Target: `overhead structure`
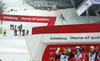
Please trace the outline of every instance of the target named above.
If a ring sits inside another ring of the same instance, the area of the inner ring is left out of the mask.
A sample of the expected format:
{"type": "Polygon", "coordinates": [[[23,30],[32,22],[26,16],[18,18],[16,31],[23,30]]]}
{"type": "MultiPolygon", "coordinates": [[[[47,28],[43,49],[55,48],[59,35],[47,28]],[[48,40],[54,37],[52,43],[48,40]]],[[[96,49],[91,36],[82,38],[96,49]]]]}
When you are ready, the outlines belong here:
{"type": "Polygon", "coordinates": [[[73,4],[76,10],[78,15],[81,16],[85,16],[86,14],[87,9],[88,11],[89,16],[100,16],[99,13],[100,15],[100,0],[71,0],[71,1],[73,4]]]}

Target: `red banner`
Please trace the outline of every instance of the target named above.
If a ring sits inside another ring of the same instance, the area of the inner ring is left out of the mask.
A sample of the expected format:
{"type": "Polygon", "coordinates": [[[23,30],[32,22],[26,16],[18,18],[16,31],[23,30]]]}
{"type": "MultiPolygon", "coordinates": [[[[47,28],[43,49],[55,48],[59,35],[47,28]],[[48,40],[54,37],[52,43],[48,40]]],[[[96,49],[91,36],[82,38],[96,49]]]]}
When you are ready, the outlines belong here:
{"type": "MultiPolygon", "coordinates": [[[[68,44],[64,45],[51,45],[47,46],[44,52],[42,59],[42,61],[53,61],[55,53],[55,52],[59,46],[61,49],[58,54],[59,55],[63,53],[63,49],[65,48],[67,48],[65,49],[70,48],[73,54],[75,53],[75,47],[77,46],[81,46],[79,47],[85,46],[86,48],[86,53],[90,52],[90,51],[89,47],[92,46],[96,47],[95,48],[95,52],[97,48],[98,49],[100,50],[100,44],[68,44]]],[[[88,58],[87,54],[86,56],[86,60],[84,61],[89,61],[88,58]]],[[[70,61],[75,61],[75,60],[74,56],[70,61]]],[[[54,60],[57,61],[61,61],[58,59],[54,60]]],[[[99,55],[100,57],[100,53],[99,51],[99,55]]],[[[81,51],[82,53],[82,48],[81,51]]]]}
{"type": "Polygon", "coordinates": [[[21,22],[33,22],[44,23],[48,23],[48,26],[53,26],[55,23],[56,17],[49,17],[37,16],[28,16],[16,15],[9,15],[1,14],[0,16],[0,20],[6,21],[10,21],[21,22]]]}
{"type": "Polygon", "coordinates": [[[100,27],[99,29],[100,25],[100,24],[81,24],[79,25],[67,25],[53,26],[48,26],[38,27],[32,28],[32,34],[41,34],[54,33],[89,33],[100,32],[100,27]],[[41,31],[40,32],[40,30],[41,30],[41,31]]]}

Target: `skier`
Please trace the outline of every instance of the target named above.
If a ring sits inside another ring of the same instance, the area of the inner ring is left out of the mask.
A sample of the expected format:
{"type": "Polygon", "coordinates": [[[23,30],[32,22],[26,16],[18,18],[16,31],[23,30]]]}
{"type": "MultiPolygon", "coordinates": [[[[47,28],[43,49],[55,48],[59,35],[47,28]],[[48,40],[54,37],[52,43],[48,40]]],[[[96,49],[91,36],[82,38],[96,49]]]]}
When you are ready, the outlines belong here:
{"type": "Polygon", "coordinates": [[[18,35],[21,35],[21,30],[22,32],[21,28],[19,28],[20,34],[18,35]]]}
{"type": "Polygon", "coordinates": [[[21,29],[22,29],[22,24],[17,27],[21,29]]]}
{"type": "Polygon", "coordinates": [[[64,16],[63,18],[62,16],[62,20],[65,20],[64,16]]]}
{"type": "Polygon", "coordinates": [[[66,20],[65,19],[62,14],[60,15],[62,20],[66,20]]]}
{"type": "Polygon", "coordinates": [[[58,50],[57,52],[56,50],[55,59],[60,59],[60,61],[69,61],[72,57],[73,59],[74,55],[69,48],[67,51],[67,49],[63,49],[63,54],[59,55],[56,54],[58,54],[58,50]],[[69,58],[69,56],[70,56],[70,57],[69,58]]]}
{"type": "Polygon", "coordinates": [[[23,34],[22,36],[26,35],[25,34],[25,30],[24,29],[22,30],[23,34]]]}
{"type": "Polygon", "coordinates": [[[61,13],[60,17],[62,18],[63,17],[61,13]]]}
{"type": "Polygon", "coordinates": [[[12,30],[14,30],[14,23],[12,26],[12,30]]]}
{"type": "Polygon", "coordinates": [[[10,30],[12,30],[12,24],[10,24],[10,30]]]}
{"type": "Polygon", "coordinates": [[[3,21],[1,21],[1,24],[3,24],[3,21]]]}
{"type": "Polygon", "coordinates": [[[78,46],[77,45],[75,49],[76,51],[74,55],[75,59],[75,61],[82,61],[82,53],[80,51],[80,47],[78,46]]]}
{"type": "Polygon", "coordinates": [[[14,32],[14,36],[17,36],[17,29],[15,29],[14,32]]]}
{"type": "Polygon", "coordinates": [[[30,30],[27,30],[26,35],[28,35],[29,31],[30,30]]]}
{"type": "Polygon", "coordinates": [[[21,30],[22,28],[22,23],[20,26],[21,30]]]}
{"type": "Polygon", "coordinates": [[[19,26],[18,26],[20,33],[19,35],[21,35],[22,28],[22,24],[19,26]]]}
{"type": "Polygon", "coordinates": [[[86,59],[86,51],[85,46],[82,46],[82,61],[85,61],[86,59]]]}
{"type": "Polygon", "coordinates": [[[2,34],[2,27],[0,27],[0,34],[2,34]]]}
{"type": "Polygon", "coordinates": [[[4,29],[3,34],[3,36],[6,36],[6,29],[4,29]]]}
{"type": "Polygon", "coordinates": [[[17,26],[15,24],[15,30],[17,26]]]}
{"type": "MultiPolygon", "coordinates": [[[[89,58],[89,61],[95,61],[96,54],[94,50],[94,46],[90,46],[90,52],[87,54],[89,58]]],[[[99,57],[98,54],[96,60],[99,60],[99,57]]]]}

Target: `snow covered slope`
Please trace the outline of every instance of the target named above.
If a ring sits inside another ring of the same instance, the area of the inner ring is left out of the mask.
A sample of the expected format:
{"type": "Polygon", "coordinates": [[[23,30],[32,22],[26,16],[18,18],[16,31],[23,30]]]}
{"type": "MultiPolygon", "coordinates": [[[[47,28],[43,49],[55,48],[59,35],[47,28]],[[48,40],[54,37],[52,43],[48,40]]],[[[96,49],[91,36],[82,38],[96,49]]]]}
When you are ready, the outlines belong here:
{"type": "Polygon", "coordinates": [[[89,16],[89,18],[86,16],[78,16],[75,9],[74,8],[71,8],[67,9],[58,10],[60,14],[61,13],[62,13],[69,25],[70,24],[80,24],[93,23],[100,23],[100,19],[98,17],[94,16],[89,16]]]}

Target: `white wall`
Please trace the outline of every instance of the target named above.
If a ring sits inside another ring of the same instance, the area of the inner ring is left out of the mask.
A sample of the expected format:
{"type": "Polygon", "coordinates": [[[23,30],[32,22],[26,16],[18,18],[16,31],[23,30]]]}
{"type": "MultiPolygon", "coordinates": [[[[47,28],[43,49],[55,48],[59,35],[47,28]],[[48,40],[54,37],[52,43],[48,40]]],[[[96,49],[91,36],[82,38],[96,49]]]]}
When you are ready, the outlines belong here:
{"type": "Polygon", "coordinates": [[[40,43],[42,39],[43,35],[41,34],[42,35],[37,35],[27,36],[25,37],[28,48],[28,49],[30,53],[30,55],[32,59],[32,61],[35,60],[41,60],[42,59],[42,55],[44,51],[45,47],[45,45],[40,44],[40,43]],[[43,47],[42,48],[42,46],[43,46],[43,47]]]}

